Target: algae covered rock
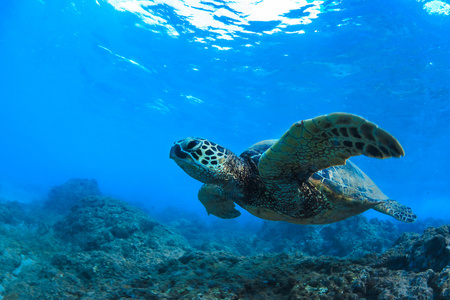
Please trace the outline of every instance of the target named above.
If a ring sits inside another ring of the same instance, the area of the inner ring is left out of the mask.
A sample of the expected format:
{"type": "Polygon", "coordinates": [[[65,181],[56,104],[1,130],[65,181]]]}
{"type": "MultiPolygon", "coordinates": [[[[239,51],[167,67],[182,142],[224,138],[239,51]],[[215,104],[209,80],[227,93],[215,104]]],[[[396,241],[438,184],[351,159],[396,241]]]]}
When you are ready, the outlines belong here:
{"type": "Polygon", "coordinates": [[[367,218],[361,215],[357,215],[340,222],[322,226],[307,225],[300,226],[295,224],[271,222],[265,222],[257,236],[261,241],[265,242],[269,252],[294,252],[299,251],[309,255],[319,256],[320,255],[330,255],[342,257],[361,257],[369,253],[381,253],[391,246],[399,235],[396,225],[390,221],[383,221],[376,219],[367,220],[367,218]]]}
{"type": "Polygon", "coordinates": [[[21,203],[15,202],[2,202],[4,201],[0,202],[0,225],[1,223],[5,224],[16,225],[20,222],[19,218],[24,215],[23,213],[23,209],[20,204],[21,203]]]}
{"type": "Polygon", "coordinates": [[[69,210],[55,217],[56,211],[43,208],[24,208],[13,203],[3,206],[4,218],[0,226],[0,298],[5,299],[448,299],[450,295],[449,241],[450,226],[430,227],[423,234],[409,233],[402,235],[388,251],[380,254],[400,233],[390,221],[368,220],[360,216],[327,226],[302,226],[267,221],[260,230],[235,222],[218,221],[207,224],[200,219],[170,213],[172,227],[161,224],[139,209],[116,199],[97,195],[80,197],[69,210]]]}
{"type": "Polygon", "coordinates": [[[78,203],[82,198],[89,196],[102,196],[96,180],[92,179],[71,179],[64,184],[57,186],[53,187],[50,191],[48,195],[48,199],[45,203],[45,207],[49,209],[55,210],[62,214],[68,213],[71,207],[78,203]]]}
{"type": "Polygon", "coordinates": [[[224,251],[232,254],[245,256],[252,255],[259,253],[261,249],[254,243],[255,237],[254,230],[250,229],[250,224],[241,225],[237,220],[215,220],[209,223],[205,222],[195,215],[191,217],[184,216],[178,219],[171,221],[167,224],[169,226],[186,238],[192,247],[205,252],[224,251]]]}
{"type": "Polygon", "coordinates": [[[34,205],[34,203],[23,203],[16,201],[8,201],[0,200],[0,225],[15,226],[35,226],[42,222],[39,218],[39,212],[37,212],[37,205],[34,205]]]}
{"type": "Polygon", "coordinates": [[[370,219],[370,221],[364,216],[359,215],[340,222],[328,225],[321,230],[321,235],[324,241],[325,248],[330,250],[322,253],[326,255],[334,255],[343,257],[347,256],[352,257],[361,257],[370,253],[382,253],[392,245],[400,234],[395,224],[389,220],[370,219]]]}
{"type": "Polygon", "coordinates": [[[190,247],[184,238],[151,218],[139,209],[115,199],[99,196],[89,196],[82,199],[72,207],[69,214],[59,218],[48,233],[43,235],[37,234],[40,227],[13,227],[6,229],[0,237],[0,248],[0,298],[9,299],[89,299],[116,299],[128,282],[150,278],[155,274],[159,264],[182,257],[190,247]]]}
{"type": "Polygon", "coordinates": [[[148,255],[156,263],[168,258],[177,258],[184,253],[184,249],[189,247],[184,238],[176,234],[165,226],[154,220],[137,208],[112,198],[99,196],[91,196],[80,200],[78,204],[72,207],[70,214],[63,220],[55,224],[55,232],[62,240],[66,241],[72,246],[73,250],[119,252],[126,257],[137,255],[148,255]]]}
{"type": "Polygon", "coordinates": [[[423,271],[430,269],[436,272],[440,272],[446,267],[450,265],[450,225],[446,225],[436,228],[430,227],[421,235],[413,233],[404,233],[392,248],[382,255],[380,265],[395,269],[400,269],[416,271],[423,271]]]}

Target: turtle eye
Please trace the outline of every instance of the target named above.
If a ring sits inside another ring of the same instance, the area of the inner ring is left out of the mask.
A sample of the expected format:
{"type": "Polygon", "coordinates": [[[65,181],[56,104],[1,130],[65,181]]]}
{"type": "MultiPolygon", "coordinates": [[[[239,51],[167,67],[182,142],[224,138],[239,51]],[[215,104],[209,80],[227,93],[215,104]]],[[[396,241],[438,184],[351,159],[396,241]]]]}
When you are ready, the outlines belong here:
{"type": "Polygon", "coordinates": [[[199,142],[197,141],[193,141],[189,142],[186,148],[186,150],[189,150],[195,147],[199,142]]]}

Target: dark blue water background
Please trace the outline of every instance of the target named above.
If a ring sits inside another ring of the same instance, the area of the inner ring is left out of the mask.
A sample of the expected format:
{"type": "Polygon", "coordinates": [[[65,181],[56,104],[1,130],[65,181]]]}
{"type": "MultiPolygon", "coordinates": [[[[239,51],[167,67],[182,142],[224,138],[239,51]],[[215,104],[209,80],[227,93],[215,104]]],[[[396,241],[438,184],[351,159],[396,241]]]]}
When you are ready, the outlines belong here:
{"type": "MultiPolygon", "coordinates": [[[[0,10],[0,195],[11,200],[27,201],[43,196],[50,187],[75,177],[98,179],[102,192],[155,209],[176,206],[207,216],[196,195],[201,184],[188,176],[168,157],[173,142],[190,135],[208,138],[238,153],[259,140],[280,137],[293,122],[337,111],[356,113],[374,122],[394,135],[404,147],[407,156],[400,159],[379,160],[360,157],[353,160],[377,183],[388,196],[412,207],[420,217],[443,216],[449,213],[450,133],[450,17],[445,9],[440,13],[431,13],[424,8],[427,2],[409,0],[389,1],[327,1],[321,5],[321,12],[310,24],[283,26],[280,20],[250,21],[235,32],[214,33],[215,26],[200,28],[169,4],[183,1],[167,1],[168,5],[148,6],[144,11],[165,21],[165,26],[146,24],[142,15],[117,9],[109,2],[92,0],[78,1],[19,0],[1,2],[0,10]]],[[[211,14],[220,9],[238,14],[223,1],[203,1],[210,8],[197,11],[211,14]]],[[[285,12],[284,17],[294,19],[311,16],[301,5],[285,12]]],[[[236,20],[222,16],[215,17],[222,24],[237,25],[236,20]]]]}

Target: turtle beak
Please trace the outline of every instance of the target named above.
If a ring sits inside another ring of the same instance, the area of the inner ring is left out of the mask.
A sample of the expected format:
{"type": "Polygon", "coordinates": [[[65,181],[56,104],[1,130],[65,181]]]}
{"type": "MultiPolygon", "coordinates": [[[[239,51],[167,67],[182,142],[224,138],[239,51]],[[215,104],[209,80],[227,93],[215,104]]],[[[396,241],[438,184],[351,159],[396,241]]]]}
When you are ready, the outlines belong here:
{"type": "Polygon", "coordinates": [[[186,153],[182,151],[181,146],[178,144],[176,144],[171,148],[169,157],[172,159],[183,159],[187,158],[187,154],[186,153]]]}

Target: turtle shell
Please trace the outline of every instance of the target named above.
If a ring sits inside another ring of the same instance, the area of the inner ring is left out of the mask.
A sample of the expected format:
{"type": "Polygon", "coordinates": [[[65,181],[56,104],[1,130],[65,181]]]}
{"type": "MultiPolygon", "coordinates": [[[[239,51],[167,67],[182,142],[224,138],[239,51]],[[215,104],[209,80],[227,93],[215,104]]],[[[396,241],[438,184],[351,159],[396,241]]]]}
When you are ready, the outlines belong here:
{"type": "Polygon", "coordinates": [[[362,170],[349,160],[347,160],[345,165],[329,167],[329,168],[318,171],[311,176],[311,180],[321,181],[325,186],[336,193],[355,199],[363,201],[378,202],[389,199],[378,187],[362,170]]]}

